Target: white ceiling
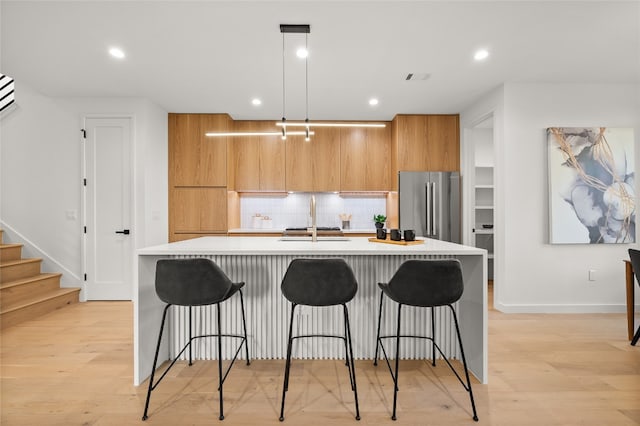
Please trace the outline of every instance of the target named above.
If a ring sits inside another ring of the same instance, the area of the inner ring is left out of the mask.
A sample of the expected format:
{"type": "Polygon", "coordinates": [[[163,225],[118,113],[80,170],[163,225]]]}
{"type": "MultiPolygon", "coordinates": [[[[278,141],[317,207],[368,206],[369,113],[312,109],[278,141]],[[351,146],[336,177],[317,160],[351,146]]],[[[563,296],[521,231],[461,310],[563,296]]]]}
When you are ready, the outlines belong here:
{"type": "MultiPolygon", "coordinates": [[[[0,1],[1,34],[0,71],[52,97],[99,96],[127,96],[148,98],[170,112],[228,112],[235,119],[278,119],[282,114],[282,37],[278,24],[309,24],[309,118],[314,119],[390,120],[396,113],[458,113],[486,93],[506,82],[640,83],[640,1],[536,1],[407,1],[298,1],[294,2],[202,1],[94,1],[0,1]],[[120,46],[128,55],[124,61],[113,60],[106,52],[111,45],[120,46]],[[473,52],[483,46],[492,55],[482,63],[473,62],[473,52]],[[405,81],[407,73],[430,73],[426,81],[405,81]],[[368,106],[368,99],[375,95],[381,103],[375,108],[368,106]],[[260,97],[264,103],[258,108],[250,104],[253,97],[260,97]]],[[[302,119],[305,115],[304,61],[286,61],[286,119],[302,119]]],[[[285,35],[286,54],[304,40],[304,35],[285,35]]]]}

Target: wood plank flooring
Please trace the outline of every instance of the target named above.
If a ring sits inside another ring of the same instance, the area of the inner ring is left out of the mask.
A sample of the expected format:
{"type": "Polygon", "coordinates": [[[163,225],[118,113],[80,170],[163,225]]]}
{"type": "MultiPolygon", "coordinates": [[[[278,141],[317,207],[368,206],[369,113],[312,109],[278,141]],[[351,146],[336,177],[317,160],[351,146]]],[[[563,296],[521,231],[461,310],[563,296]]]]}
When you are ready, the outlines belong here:
{"type": "MultiPolygon", "coordinates": [[[[394,423],[390,418],[393,395],[391,379],[384,364],[374,367],[371,361],[358,361],[356,367],[362,420],[357,422],[346,368],[341,361],[294,361],[285,414],[285,423],[278,422],[284,364],[283,360],[255,361],[249,366],[242,363],[235,364],[225,384],[225,421],[219,422],[215,362],[198,361],[191,367],[180,363],[157,389],[152,398],[149,420],[141,422],[147,388],[132,386],[132,304],[128,302],[87,302],[73,305],[2,331],[0,345],[0,424],[5,425],[276,425],[473,425],[467,394],[442,362],[434,370],[427,361],[401,362],[398,420],[394,423]]],[[[631,347],[626,339],[625,314],[517,315],[491,311],[489,327],[489,385],[473,384],[481,425],[640,425],[640,347],[631,347]]]]}

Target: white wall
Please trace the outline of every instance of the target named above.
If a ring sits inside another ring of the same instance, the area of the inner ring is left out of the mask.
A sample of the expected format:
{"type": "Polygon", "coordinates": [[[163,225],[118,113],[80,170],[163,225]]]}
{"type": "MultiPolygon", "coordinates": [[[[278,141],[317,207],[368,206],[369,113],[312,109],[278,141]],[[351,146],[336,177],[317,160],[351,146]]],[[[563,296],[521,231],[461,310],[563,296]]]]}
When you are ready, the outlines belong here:
{"type": "MultiPolygon", "coordinates": [[[[496,233],[504,235],[504,247],[496,247],[498,275],[496,308],[508,312],[623,312],[625,304],[624,270],[622,259],[628,258],[627,249],[639,245],[552,245],[548,244],[548,190],[547,151],[545,129],[554,126],[569,127],[576,126],[633,127],[635,135],[635,157],[637,171],[640,155],[640,86],[634,85],[535,84],[507,83],[503,89],[501,123],[496,123],[496,135],[497,207],[503,220],[496,233]],[[588,281],[588,269],[596,269],[597,281],[588,281]]],[[[482,109],[475,106],[464,113],[463,127],[479,115],[482,109]]],[[[501,101],[492,96],[490,104],[499,105],[501,101]]],[[[478,103],[484,106],[488,101],[484,99],[478,103]]]]}
{"type": "Polygon", "coordinates": [[[82,223],[81,218],[81,130],[83,115],[125,115],[133,117],[135,130],[134,141],[135,246],[139,247],[166,242],[168,217],[167,188],[167,112],[145,99],[131,98],[51,98],[43,95],[20,82],[16,82],[17,108],[2,119],[0,130],[1,142],[1,170],[0,217],[7,241],[26,242],[24,257],[44,257],[43,270],[63,272],[62,286],[80,286],[82,273],[81,260],[82,223]]]}

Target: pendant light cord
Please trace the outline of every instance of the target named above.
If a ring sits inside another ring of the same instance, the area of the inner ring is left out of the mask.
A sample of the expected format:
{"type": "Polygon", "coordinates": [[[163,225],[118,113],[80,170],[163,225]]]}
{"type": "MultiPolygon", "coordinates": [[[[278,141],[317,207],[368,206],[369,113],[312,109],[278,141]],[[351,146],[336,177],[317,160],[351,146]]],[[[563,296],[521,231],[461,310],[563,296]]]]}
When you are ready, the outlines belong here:
{"type": "MultiPolygon", "coordinates": [[[[285,70],[286,72],[285,63],[285,36],[282,32],[282,122],[284,123],[286,122],[285,113],[285,70]]],[[[286,138],[286,126],[282,126],[282,139],[285,140],[286,138]]]]}

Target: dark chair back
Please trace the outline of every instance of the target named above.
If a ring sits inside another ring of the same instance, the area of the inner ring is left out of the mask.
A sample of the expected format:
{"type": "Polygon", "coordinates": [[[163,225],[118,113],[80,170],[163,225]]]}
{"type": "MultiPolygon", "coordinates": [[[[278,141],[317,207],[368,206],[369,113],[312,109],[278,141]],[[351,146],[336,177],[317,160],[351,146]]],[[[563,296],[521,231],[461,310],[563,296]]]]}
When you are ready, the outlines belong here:
{"type": "Polygon", "coordinates": [[[232,287],[232,282],[226,275],[212,260],[203,258],[194,258],[192,259],[165,259],[157,261],[155,283],[157,296],[166,303],[183,306],[197,306],[217,303],[225,299],[232,287]]]}
{"type": "Polygon", "coordinates": [[[635,277],[636,277],[636,281],[640,287],[640,250],[630,249],[628,249],[628,251],[630,258],[635,277]]]}
{"type": "Polygon", "coordinates": [[[329,306],[343,304],[353,299],[357,291],[357,282],[350,266],[342,259],[294,259],[289,265],[282,282],[281,289],[284,296],[292,303],[311,306],[329,306]]]}
{"type": "Polygon", "coordinates": [[[388,284],[389,296],[396,302],[412,306],[441,306],[451,304],[459,300],[462,295],[464,288],[461,264],[457,259],[446,259],[442,260],[408,260],[400,266],[388,284]]]}

